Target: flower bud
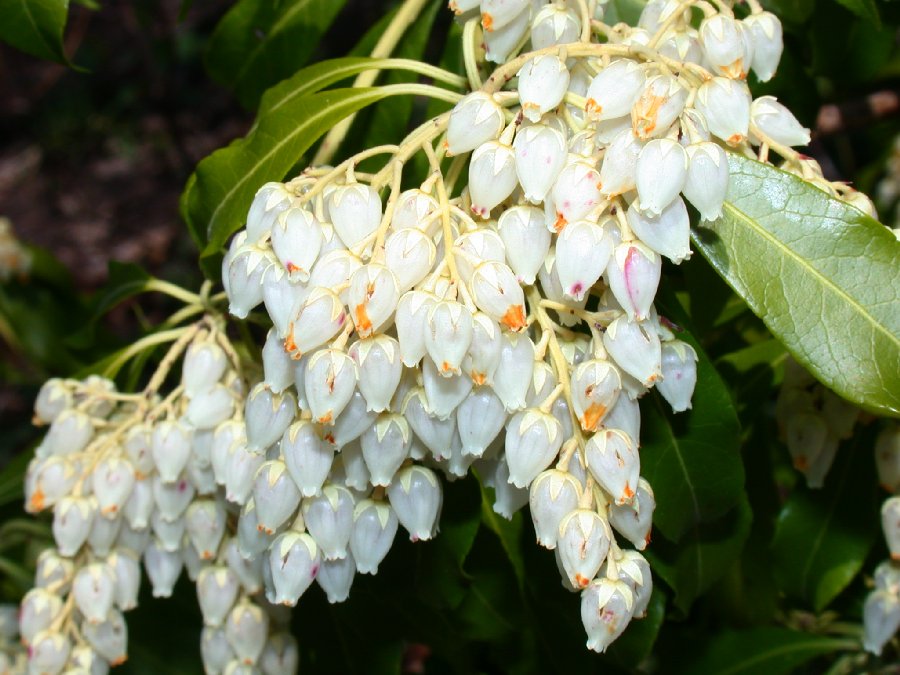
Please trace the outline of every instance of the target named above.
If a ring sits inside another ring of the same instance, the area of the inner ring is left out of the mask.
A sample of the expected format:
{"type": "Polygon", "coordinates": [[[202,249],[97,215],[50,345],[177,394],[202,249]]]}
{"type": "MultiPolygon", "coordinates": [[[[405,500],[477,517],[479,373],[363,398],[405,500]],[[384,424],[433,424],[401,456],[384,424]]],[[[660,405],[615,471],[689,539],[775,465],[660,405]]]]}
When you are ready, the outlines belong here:
{"type": "Polygon", "coordinates": [[[535,124],[520,129],[516,136],[513,144],[517,176],[524,192],[525,198],[535,204],[543,201],[566,163],[567,155],[566,141],[564,135],[552,127],[542,124],[535,124]]]}
{"type": "Polygon", "coordinates": [[[93,553],[97,555],[106,555],[115,544],[122,526],[123,520],[120,516],[112,518],[98,516],[93,519],[91,530],[88,537],[88,544],[93,553]]]}
{"type": "Polygon", "coordinates": [[[570,388],[572,395],[573,411],[578,419],[583,430],[589,432],[596,432],[618,399],[622,386],[621,376],[617,368],[606,360],[592,359],[579,364],[572,372],[570,388]]]}
{"type": "Polygon", "coordinates": [[[620,505],[632,502],[639,483],[640,462],[635,442],[625,433],[615,429],[607,429],[592,436],[586,444],[585,451],[588,467],[595,480],[612,497],[615,504],[620,505]]]}
{"type": "MultiPolygon", "coordinates": [[[[397,199],[391,218],[391,228],[398,231],[404,229],[422,229],[423,222],[438,211],[439,207],[435,198],[420,189],[411,189],[401,193],[397,199]]],[[[467,122],[460,130],[469,131],[470,126],[467,122]]],[[[479,92],[475,92],[466,98],[476,97],[483,94],[479,92]]],[[[483,141],[473,144],[468,150],[473,149],[483,141]]],[[[450,125],[454,126],[452,119],[452,111],[450,125]]]]}
{"type": "MultiPolygon", "coordinates": [[[[438,418],[430,414],[424,389],[416,388],[407,395],[403,403],[402,414],[416,435],[431,452],[437,460],[445,459],[449,456],[450,444],[456,429],[455,417],[451,416],[445,419],[438,418]]],[[[363,445],[364,457],[366,450],[365,441],[363,445]]]]}
{"type": "Polygon", "coordinates": [[[232,256],[226,255],[223,261],[223,277],[227,278],[227,283],[223,280],[229,300],[229,313],[240,319],[246,318],[250,311],[260,304],[263,300],[263,287],[262,280],[264,274],[273,261],[267,251],[251,245],[245,245],[239,247],[232,256]]]}
{"type": "Polygon", "coordinates": [[[72,409],[63,410],[53,421],[37,453],[41,457],[52,455],[64,456],[76,454],[85,449],[94,434],[94,429],[90,418],[86,413],[72,409]]]}
{"type": "Polygon", "coordinates": [[[532,122],[538,122],[542,115],[554,109],[561,103],[569,85],[570,75],[564,61],[554,54],[545,54],[533,58],[522,67],[517,74],[518,78],[518,93],[524,116],[532,122]]]}
{"type": "Polygon", "coordinates": [[[478,265],[470,281],[473,299],[478,307],[489,316],[511,331],[518,332],[525,329],[525,307],[524,294],[512,271],[503,263],[488,261],[478,265]]]}
{"type": "Polygon", "coordinates": [[[321,346],[335,336],[342,328],[346,319],[343,303],[333,291],[322,287],[316,287],[309,294],[296,318],[289,326],[284,348],[298,361],[300,356],[321,346]]]}
{"type": "Polygon", "coordinates": [[[275,182],[268,182],[258,190],[249,209],[246,221],[247,238],[250,243],[257,243],[269,236],[276,218],[282,213],[291,207],[293,196],[283,183],[275,182]]]}
{"type": "Polygon", "coordinates": [[[610,644],[622,634],[632,618],[634,604],[632,590],[623,582],[603,578],[593,581],[581,594],[581,614],[584,627],[588,635],[587,648],[602,654],[610,644]]]}
{"type": "Polygon", "coordinates": [[[617,505],[610,505],[609,512],[609,520],[611,525],[640,551],[644,550],[650,541],[652,522],[652,517],[656,504],[654,494],[648,482],[641,478],[638,483],[633,502],[629,504],[617,505]]]}
{"type": "Polygon", "coordinates": [[[272,230],[272,248],[275,256],[286,270],[291,281],[307,282],[312,267],[319,255],[324,239],[321,226],[311,212],[303,208],[294,207],[282,212],[275,221],[272,230]]]}
{"type": "Polygon", "coordinates": [[[243,506],[237,525],[237,537],[239,554],[246,559],[253,559],[268,549],[274,537],[259,529],[255,506],[255,503],[251,497],[243,506]]]}
{"type": "Polygon", "coordinates": [[[266,270],[261,282],[263,299],[266,312],[272,320],[276,332],[283,340],[290,333],[291,322],[295,320],[310,291],[309,287],[305,284],[292,281],[286,271],[278,265],[273,265],[266,270]]]}
{"type": "Polygon", "coordinates": [[[288,472],[286,464],[280,460],[266,461],[257,471],[253,486],[253,495],[258,523],[258,527],[268,534],[272,534],[294,514],[300,504],[301,494],[296,484],[288,472]]]}
{"type": "Polygon", "coordinates": [[[748,44],[748,40],[744,37],[744,27],[740,22],[724,14],[717,14],[706,19],[701,23],[699,31],[699,38],[707,60],[715,73],[734,79],[745,79],[750,67],[752,59],[752,43],[748,44]]]}
{"type": "Polygon", "coordinates": [[[863,610],[863,646],[865,650],[877,656],[881,655],[884,646],[897,632],[900,627],[900,598],[885,591],[876,590],[867,597],[863,610]]]}
{"type": "Polygon", "coordinates": [[[776,71],[783,51],[783,32],[780,20],[773,14],[769,12],[762,12],[746,17],[743,21],[745,29],[749,34],[753,46],[752,53],[752,68],[761,82],[766,82],[770,80],[776,71]]]}
{"type": "Polygon", "coordinates": [[[469,186],[472,212],[484,219],[488,218],[492,209],[509,197],[518,183],[515,162],[515,153],[511,147],[498,141],[490,141],[480,145],[472,154],[469,169],[469,186]]]}
{"type": "Polygon", "coordinates": [[[480,386],[472,390],[456,410],[456,424],[461,442],[461,452],[465,455],[480,457],[502,429],[507,419],[507,412],[502,402],[490,388],[485,386],[480,386]]]}
{"type": "Polygon", "coordinates": [[[367,401],[359,391],[355,391],[340,417],[336,421],[334,425],[325,436],[325,440],[338,449],[342,447],[351,441],[356,439],[370,426],[374,423],[377,413],[368,410],[367,401]]]}
{"type": "Polygon", "coordinates": [[[671,204],[683,188],[687,173],[688,157],[681,145],[675,140],[666,138],[649,141],[641,151],[636,163],[636,186],[642,211],[652,216],[661,214],[665,208],[671,204]]]}
{"type": "Polygon", "coordinates": [[[659,339],[655,332],[648,329],[642,324],[623,316],[614,320],[603,335],[603,345],[611,357],[620,368],[646,386],[650,386],[661,377],[661,347],[659,339]]]}
{"type": "Polygon", "coordinates": [[[387,409],[400,381],[402,367],[399,344],[395,339],[385,335],[378,335],[370,339],[359,340],[350,347],[349,356],[356,365],[359,379],[359,389],[366,401],[368,410],[379,412],[387,409]]]}
{"type": "Polygon", "coordinates": [[[607,523],[596,511],[585,509],[576,509],[564,517],[559,526],[558,548],[559,558],[568,578],[569,584],[576,589],[585,588],[597,574],[609,551],[612,534],[607,523]]]}
{"type": "Polygon", "coordinates": [[[372,484],[378,486],[387,486],[391,481],[402,463],[408,456],[411,442],[411,434],[409,424],[404,416],[391,413],[381,413],[373,426],[366,430],[361,437],[361,446],[366,465],[369,470],[372,484]]]}
{"type": "Polygon", "coordinates": [[[612,255],[614,242],[604,227],[586,220],[579,220],[566,225],[558,237],[556,247],[556,261],[560,283],[565,294],[577,302],[584,299],[606,268],[612,255]]]}
{"type": "Polygon", "coordinates": [[[205,673],[209,675],[218,675],[222,673],[225,667],[235,657],[234,652],[227,640],[224,629],[205,626],[201,633],[200,649],[205,673]]]}
{"type": "Polygon", "coordinates": [[[68,496],[61,499],[54,509],[54,516],[52,526],[53,535],[60,553],[70,558],[76,554],[88,537],[96,511],[96,506],[90,498],[68,496]]]}
{"type": "Polygon", "coordinates": [[[378,566],[390,549],[398,528],[398,520],[396,514],[388,503],[364,499],[357,503],[353,512],[353,523],[349,545],[359,574],[377,574],[378,566]]]}
{"type": "MultiPolygon", "coordinates": [[[[649,563],[639,552],[631,550],[621,551],[621,557],[616,560],[616,565],[618,569],[618,580],[624,582],[632,591],[634,595],[633,599],[634,603],[632,610],[633,618],[644,618],[652,595],[653,581],[649,563]]],[[[600,569],[600,574],[606,574],[606,564],[600,569]]]]}
{"type": "MultiPolygon", "coordinates": [[[[486,51],[485,57],[487,61],[499,64],[505,63],[516,48],[526,36],[529,31],[531,14],[527,7],[519,12],[505,25],[499,26],[493,17],[493,13],[488,13],[491,18],[487,23],[491,26],[490,30],[486,29],[483,35],[486,51]]],[[[524,0],[515,0],[509,4],[510,8],[516,6],[520,7],[527,4],[524,0]]],[[[486,25],[483,12],[482,17],[482,26],[486,25]]],[[[466,0],[454,0],[458,3],[466,0]]],[[[482,12],[485,7],[482,3],[482,12]]]]}
{"type": "Polygon", "coordinates": [[[529,491],[529,506],[538,544],[552,550],[556,548],[560,529],[560,524],[567,515],[577,509],[582,495],[581,485],[569,473],[556,469],[541,472],[531,484],[529,491]]]}
{"type": "Polygon", "coordinates": [[[18,632],[24,645],[29,646],[40,632],[47,630],[62,611],[63,603],[60,596],[41,588],[36,588],[28,591],[22,600],[19,609],[18,632]]]}
{"type": "Polygon", "coordinates": [[[333,560],[323,560],[315,580],[325,592],[329,603],[333,604],[343,602],[349,597],[351,586],[357,570],[355,561],[349,552],[344,558],[333,560]]]}
{"type": "Polygon", "coordinates": [[[266,456],[264,452],[254,450],[242,444],[235,447],[230,454],[225,477],[225,495],[227,500],[236,504],[243,505],[249,497],[253,486],[253,480],[258,469],[264,463],[266,456]]]}
{"type": "Polygon", "coordinates": [[[289,633],[280,633],[269,637],[263,652],[260,657],[259,662],[263,675],[272,675],[293,674],[297,672],[299,663],[299,654],[296,640],[289,633]]]}
{"type": "Polygon", "coordinates": [[[184,418],[197,430],[208,430],[212,429],[233,416],[234,408],[234,396],[230,389],[221,384],[217,384],[210,390],[200,393],[189,402],[184,418]]]}
{"type": "Polygon", "coordinates": [[[687,90],[673,77],[669,75],[658,75],[649,79],[646,85],[631,110],[632,126],[636,137],[641,140],[645,140],[664,135],[682,112],[687,98],[687,90]]]}
{"type": "Polygon", "coordinates": [[[237,575],[243,589],[249,594],[254,594],[262,588],[262,565],[266,563],[262,557],[253,557],[246,560],[241,553],[237,538],[229,538],[225,544],[225,558],[228,568],[237,575]]]}
{"type": "Polygon", "coordinates": [[[28,652],[28,674],[55,675],[62,671],[69,657],[71,649],[71,642],[65,635],[57,631],[44,630],[36,634],[32,640],[28,652]]]}
{"type": "Polygon", "coordinates": [[[691,408],[691,400],[696,383],[697,377],[696,367],[697,355],[693,348],[685,342],[675,340],[662,343],[661,356],[662,379],[657,385],[657,389],[672,407],[673,412],[682,412],[691,408]]]}
{"type": "Polygon", "coordinates": [[[395,479],[388,487],[387,491],[390,504],[396,515],[398,520],[410,534],[410,541],[429,540],[436,534],[442,501],[442,492],[440,484],[434,472],[422,466],[412,465],[400,470],[395,479]]]}
{"type": "Polygon", "coordinates": [[[362,453],[360,441],[354,440],[343,447],[338,455],[340,462],[339,468],[341,469],[343,474],[344,484],[353,489],[362,492],[366,491],[370,486],[369,482],[370,476],[362,453]]]}
{"type": "Polygon", "coordinates": [[[473,150],[486,142],[496,140],[503,129],[505,121],[502,108],[496,103],[491,95],[484,92],[476,91],[467,95],[456,104],[450,114],[447,131],[447,155],[456,155],[473,150]]]}
{"type": "Polygon", "coordinates": [[[550,4],[542,7],[535,16],[531,25],[531,41],[533,49],[537,50],[556,45],[567,44],[579,41],[581,32],[581,23],[578,15],[573,9],[550,4]]]}
{"type": "Polygon", "coordinates": [[[399,289],[396,277],[386,266],[375,263],[371,263],[360,268],[351,276],[348,303],[359,337],[365,338],[388,326],[397,308],[399,297],[399,289]]]}
{"type": "Polygon", "coordinates": [[[157,598],[171,596],[175,584],[181,572],[183,564],[183,558],[181,552],[168,552],[159,547],[155,542],[151,542],[144,552],[144,566],[151,583],[153,596],[157,598]]]}
{"type": "Polygon", "coordinates": [[[395,317],[395,321],[398,339],[400,346],[400,355],[402,363],[408,367],[415,367],[427,352],[426,335],[430,310],[436,304],[437,300],[432,294],[424,291],[415,290],[404,293],[399,299],[395,317]]]}
{"type": "Polygon", "coordinates": [[[35,402],[35,416],[44,423],[50,424],[59,414],[68,409],[73,405],[72,393],[60,378],[51,378],[42,384],[35,402]]]}
{"type": "MultiPolygon", "coordinates": [[[[551,195],[556,213],[555,221],[546,223],[555,232],[559,232],[570,222],[585,218],[602,203],[603,197],[601,193],[601,175],[589,163],[581,161],[574,161],[567,164],[562,170],[553,186],[551,195]]],[[[500,221],[502,225],[505,216],[501,216],[500,221]]]]}
{"type": "Polygon", "coordinates": [[[404,293],[425,279],[429,272],[433,269],[436,256],[436,248],[430,237],[421,231],[416,229],[407,228],[389,235],[385,243],[385,265],[394,275],[400,293],[404,293]]]}
{"type": "Polygon", "coordinates": [[[439,372],[443,377],[461,373],[461,363],[471,343],[473,332],[472,315],[462,304],[454,301],[442,300],[434,305],[428,312],[425,334],[425,342],[428,353],[435,364],[439,364],[439,372]]]}
{"type": "Polygon", "coordinates": [[[138,556],[134,552],[120,548],[112,552],[107,558],[106,562],[113,575],[115,581],[114,590],[114,598],[115,606],[122,611],[127,611],[137,606],[141,580],[141,574],[138,556]]]}
{"type": "Polygon", "coordinates": [[[268,632],[269,620],[268,615],[259,607],[246,600],[238,603],[230,612],[225,624],[225,632],[228,640],[238,659],[246,665],[255,664],[263,650],[268,632]]]}
{"type": "Polygon", "coordinates": [[[278,440],[293,420],[296,409],[296,402],[292,394],[288,392],[277,394],[273,392],[269,386],[264,383],[260,383],[255,386],[248,396],[244,411],[246,424],[248,448],[255,451],[264,450],[278,440]]]}
{"type": "Polygon", "coordinates": [[[308,407],[313,417],[318,423],[332,425],[349,402],[355,389],[357,380],[357,369],[353,359],[344,352],[336,349],[320,349],[312,354],[306,364],[307,371],[304,380],[304,385],[308,407]]]}
{"type": "Polygon", "coordinates": [[[752,130],[751,134],[755,141],[765,142],[770,140],[785,146],[804,146],[810,143],[810,130],[802,126],[790,110],[780,103],[772,96],[763,96],[754,100],[750,109],[752,130]]]}
{"type": "Polygon", "coordinates": [[[722,148],[712,142],[703,142],[688,146],[689,165],[683,193],[700,213],[702,220],[713,220],[721,216],[723,203],[727,189],[729,177],[729,171],[726,154],[722,148]]]}
{"type": "Polygon", "coordinates": [[[198,600],[205,625],[220,627],[232,608],[236,599],[240,585],[237,575],[227,567],[219,565],[205,567],[198,575],[196,584],[198,600]]]}
{"type": "Polygon", "coordinates": [[[505,210],[498,220],[498,231],[505,248],[506,261],[512,269],[518,281],[527,285],[533,284],[537,273],[549,249],[551,241],[550,232],[545,226],[543,212],[536,207],[520,205],[505,210]]]}
{"type": "Polygon", "coordinates": [[[264,377],[264,382],[269,385],[273,392],[278,393],[282,392],[293,383],[293,363],[286,351],[276,329],[272,328],[268,333],[261,353],[264,377]]]}
{"type": "Polygon", "coordinates": [[[227,365],[227,359],[223,350],[213,340],[205,340],[192,343],[186,350],[182,368],[182,383],[185,393],[189,397],[193,397],[212,388],[224,375],[227,365]]]}
{"type": "Polygon", "coordinates": [[[482,312],[476,312],[473,317],[473,335],[471,344],[463,360],[462,368],[472,379],[475,384],[479,385],[493,382],[493,377],[499,365],[501,348],[502,344],[501,339],[502,333],[498,323],[482,312]]]}
{"type": "Polygon", "coordinates": [[[585,112],[593,119],[599,121],[615,119],[628,115],[641,94],[646,81],[645,67],[630,59],[621,59],[612,62],[593,78],[586,94],[585,112]]]}
{"type": "Polygon", "coordinates": [[[625,129],[614,138],[605,153],[600,170],[600,176],[599,187],[601,195],[610,199],[634,189],[636,185],[636,168],[637,160],[643,146],[642,142],[636,138],[631,129],[625,129]]]}
{"type": "Polygon", "coordinates": [[[325,559],[343,558],[346,554],[352,528],[354,503],[353,495],[346,487],[335,485],[329,485],[322,489],[321,495],[305,499],[302,504],[302,512],[308,530],[318,544],[325,559]]]}
{"type": "Polygon", "coordinates": [[[716,77],[702,84],[697,92],[695,107],[705,118],[711,133],[733,147],[738,145],[746,140],[749,132],[750,118],[751,96],[746,83],[722,77],[716,77]]]}
{"type": "Polygon", "coordinates": [[[128,498],[135,482],[134,469],[128,461],[121,457],[111,456],[99,461],[92,472],[91,476],[93,492],[97,500],[100,514],[108,518],[114,518],[119,512],[128,498]]]}
{"type": "Polygon", "coordinates": [[[422,379],[428,405],[429,412],[440,419],[446,419],[451,415],[472,389],[473,381],[465,374],[455,375],[448,377],[441,372],[431,359],[427,358],[423,361],[422,372],[422,379]]]}
{"type": "Polygon", "coordinates": [[[370,186],[358,183],[353,183],[337,187],[327,197],[328,212],[336,232],[347,248],[352,248],[377,230],[382,216],[382,204],[378,193],[370,186]]]}
{"type": "Polygon", "coordinates": [[[538,474],[549,466],[557,454],[563,442],[561,425],[551,414],[535,409],[527,409],[514,415],[508,423],[505,444],[506,457],[510,472],[509,482],[520,488],[528,487],[538,474]]]}
{"type": "Polygon", "coordinates": [[[151,452],[160,478],[165,482],[175,482],[186,466],[191,453],[192,430],[184,423],[167,420],[155,424],[151,438],[151,452]]]}
{"type": "Polygon", "coordinates": [[[501,337],[501,343],[500,362],[494,376],[494,391],[503,403],[507,411],[512,412],[525,408],[528,389],[531,383],[534,366],[534,343],[526,334],[519,335],[504,333],[501,337]]]}
{"type": "Polygon", "coordinates": [[[67,593],[74,575],[74,563],[69,557],[63,557],[55,548],[46,548],[37,556],[35,575],[35,588],[47,588],[51,587],[61,594],[67,593]]]}
{"type": "Polygon", "coordinates": [[[648,317],[660,281],[662,260],[660,256],[640,242],[633,241],[622,243],[617,246],[606,270],[606,277],[611,291],[626,313],[629,320],[642,321],[648,317]]]}

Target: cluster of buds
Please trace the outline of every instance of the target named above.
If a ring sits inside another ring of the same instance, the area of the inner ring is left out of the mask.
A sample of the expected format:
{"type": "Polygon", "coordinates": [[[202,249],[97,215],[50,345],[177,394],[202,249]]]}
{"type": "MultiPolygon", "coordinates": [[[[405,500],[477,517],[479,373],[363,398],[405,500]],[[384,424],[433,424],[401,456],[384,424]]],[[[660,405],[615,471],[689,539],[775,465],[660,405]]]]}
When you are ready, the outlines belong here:
{"type": "Polygon", "coordinates": [[[266,674],[293,672],[298,654],[291,638],[278,629],[286,622],[261,596],[262,566],[240,555],[233,524],[238,511],[221,496],[212,457],[240,442],[243,426],[240,420],[245,388],[233,348],[213,320],[205,320],[184,329],[145,390],[137,395],[118,392],[111,381],[91,375],[85,380],[50,380],[41,388],[35,406],[36,422],[50,425],[26,473],[26,511],[52,510],[55,547],[42,552],[37,562],[35,585],[22,600],[19,616],[19,635],[28,652],[28,674],[102,673],[127,659],[127,628],[123,613],[135,607],[144,567],[155,597],[168,597],[184,568],[195,582],[205,623],[201,650],[209,673],[238,672],[254,663],[266,674]],[[183,352],[182,381],[163,397],[157,392],[183,352]]]}
{"type": "Polygon", "coordinates": [[[864,646],[867,651],[880,655],[885,645],[900,629],[900,425],[892,423],[883,429],[876,440],[875,451],[879,480],[883,488],[893,495],[884,502],[881,509],[882,529],[891,558],[882,562],[874,572],[874,588],[867,598],[863,609],[864,646]]]}
{"type": "Polygon", "coordinates": [[[841,398],[820,383],[792,358],[788,358],[782,383],[775,409],[775,415],[779,428],[780,437],[787,447],[794,467],[803,474],[809,488],[821,488],[832,464],[841,441],[851,438],[861,413],[859,409],[841,398]]]}
{"type": "MultiPolygon", "coordinates": [[[[447,113],[418,128],[400,145],[368,150],[335,167],[311,168],[289,183],[268,183],[261,188],[222,263],[231,313],[240,318],[262,304],[273,325],[263,348],[264,379],[247,398],[246,441],[227,461],[242,468],[225,495],[243,507],[238,528],[241,551],[266,555],[267,597],[292,606],[315,578],[333,601],[346,599],[355,573],[375,572],[400,523],[415,541],[435,535],[441,506],[440,471],[450,480],[465,476],[472,465],[496,494],[494,510],[507,518],[527,503],[539,544],[554,551],[565,587],[582,593],[582,617],[591,650],[603,651],[647,605],[653,582],[644,557],[655,503],[652,487],[640,476],[640,397],[655,387],[676,413],[688,409],[696,380],[696,353],[653,308],[664,257],[676,265],[690,256],[688,201],[705,220],[720,217],[729,178],[726,148],[765,158],[772,149],[790,162],[801,161],[790,146],[807,144],[810,133],[772,96],[753,99],[744,80],[751,68],[762,81],[772,77],[782,51],[780,22],[752,2],[750,15],[740,20],[722,3],[650,1],[637,27],[602,24],[602,2],[452,1],[450,5],[471,34],[483,36],[486,59],[504,65],[447,113]],[[401,191],[404,163],[418,151],[427,156],[432,172],[418,188],[401,191]],[[378,174],[356,173],[358,161],[385,151],[393,156],[378,174]],[[706,16],[698,30],[691,26],[692,8],[706,16]],[[468,160],[468,185],[454,193],[468,160]],[[615,533],[635,547],[622,551],[615,533]],[[529,41],[533,51],[514,56],[529,41]]],[[[470,79],[479,77],[477,39],[464,44],[470,79]]]]}

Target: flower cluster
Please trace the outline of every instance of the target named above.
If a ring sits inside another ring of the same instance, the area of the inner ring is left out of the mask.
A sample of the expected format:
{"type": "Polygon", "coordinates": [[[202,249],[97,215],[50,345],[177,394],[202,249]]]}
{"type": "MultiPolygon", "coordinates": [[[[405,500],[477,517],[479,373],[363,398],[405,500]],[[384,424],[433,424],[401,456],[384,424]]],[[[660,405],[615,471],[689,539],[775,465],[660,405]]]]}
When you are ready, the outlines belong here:
{"type": "Polygon", "coordinates": [[[603,4],[454,0],[450,7],[483,37],[487,60],[502,64],[482,85],[474,42],[466,45],[467,70],[475,88],[447,114],[425,123],[398,146],[375,147],[335,167],[311,168],[289,183],[267,183],[256,194],[244,229],[233,239],[222,268],[232,313],[241,319],[261,304],[274,324],[263,347],[264,381],[249,394],[245,418],[247,441],[230,459],[244,467],[240,484],[226,484],[228,499],[244,505],[238,531],[244,546],[267,556],[268,598],[292,606],[316,578],[334,602],[346,598],[355,572],[375,572],[400,523],[414,541],[435,535],[441,506],[440,470],[451,480],[465,475],[472,465],[496,493],[495,511],[507,517],[528,503],[539,543],[555,553],[565,587],[582,593],[582,617],[591,650],[603,651],[647,605],[653,583],[644,557],[655,502],[651,486],[640,477],[640,397],[654,386],[676,412],[688,409],[696,380],[696,352],[653,307],[665,257],[676,265],[690,256],[688,200],[706,220],[720,217],[729,178],[726,148],[765,158],[771,149],[793,164],[803,161],[789,146],[807,144],[810,133],[772,96],[753,99],[744,80],[751,68],[762,81],[773,75],[782,51],[780,23],[757,5],[744,20],[704,2],[650,2],[636,27],[602,24],[603,4]],[[400,190],[405,161],[420,151],[427,157],[432,171],[418,188],[400,190]],[[392,155],[378,174],[358,174],[357,163],[380,152],[392,155]],[[454,188],[468,161],[468,183],[457,195],[454,188]],[[692,7],[706,15],[698,29],[690,24],[692,7]],[[533,52],[512,56],[529,39],[533,52]],[[616,533],[635,547],[622,551],[616,533]]]}
{"type": "Polygon", "coordinates": [[[205,623],[201,650],[209,672],[238,672],[243,665],[256,664],[266,673],[293,672],[298,653],[289,634],[278,634],[285,618],[256,595],[263,584],[260,563],[243,557],[229,519],[237,515],[217,489],[229,474],[213,464],[213,457],[241,442],[240,405],[245,395],[237,358],[226,338],[210,320],[186,328],[142,394],[119,393],[111,381],[91,375],[85,380],[50,380],[42,387],[35,405],[36,422],[50,425],[26,473],[26,509],[32,513],[52,508],[55,548],[45,550],[38,559],[34,588],[21,601],[18,634],[28,650],[28,673],[102,673],[127,659],[127,628],[123,613],[135,607],[144,566],[155,597],[168,597],[184,567],[195,582],[205,623]],[[163,398],[157,391],[184,350],[181,383],[163,398]]]}
{"type": "Polygon", "coordinates": [[[900,629],[900,425],[892,423],[881,431],[876,441],[875,452],[879,481],[884,489],[894,495],[883,502],[881,512],[883,533],[892,559],[881,562],[874,572],[874,589],[867,598],[863,609],[864,641],[865,649],[879,656],[884,646],[900,629]]]}

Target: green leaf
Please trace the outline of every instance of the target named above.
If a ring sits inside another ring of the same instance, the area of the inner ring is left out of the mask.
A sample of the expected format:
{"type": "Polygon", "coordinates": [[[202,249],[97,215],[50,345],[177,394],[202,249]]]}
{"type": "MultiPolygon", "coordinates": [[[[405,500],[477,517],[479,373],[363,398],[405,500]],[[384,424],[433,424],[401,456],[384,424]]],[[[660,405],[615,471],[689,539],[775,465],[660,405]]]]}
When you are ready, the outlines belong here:
{"type": "Polygon", "coordinates": [[[797,488],[779,513],[771,548],[775,577],[783,593],[806,602],[817,611],[822,611],[852,580],[860,570],[878,533],[878,514],[876,482],[871,462],[871,437],[867,443],[858,437],[854,442],[841,448],[821,490],[810,490],[803,486],[797,488]]]}
{"type": "Polygon", "coordinates": [[[181,205],[183,215],[204,257],[214,254],[224,245],[230,235],[242,227],[253,195],[267,181],[281,179],[311,145],[337,121],[389,95],[388,91],[378,88],[365,88],[327,91],[289,100],[259,119],[247,137],[215,152],[200,163],[182,196],[181,205]]]}
{"type": "Polygon", "coordinates": [[[729,155],[731,179],[723,216],[714,222],[705,222],[692,233],[695,245],[800,363],[837,394],[877,414],[899,416],[900,410],[900,277],[896,273],[900,244],[891,231],[858,210],[838,200],[797,177],[767,165],[735,155],[729,155]]]}
{"type": "Polygon", "coordinates": [[[19,49],[37,57],[65,64],[69,62],[64,52],[63,35],[68,13],[68,0],[0,0],[0,39],[19,49]]]}
{"type": "Polygon", "coordinates": [[[90,346],[93,341],[97,321],[113,307],[123,301],[148,289],[148,285],[152,278],[140,265],[121,263],[112,260],[109,264],[109,274],[107,282],[91,301],[90,316],[83,327],[66,338],[64,343],[75,348],[85,348],[90,346]]]}
{"type": "Polygon", "coordinates": [[[345,2],[337,0],[285,0],[281,2],[266,0],[240,0],[220,21],[210,39],[205,62],[212,78],[233,89],[241,103],[249,108],[254,108],[267,88],[292,74],[309,59],[324,32],[329,27],[345,2]]]}
{"type": "Polygon", "coordinates": [[[874,0],[837,0],[837,2],[858,16],[871,22],[877,27],[881,27],[881,21],[878,8],[874,0]]]}
{"type": "MultiPolygon", "coordinates": [[[[691,410],[674,415],[660,396],[648,396],[643,399],[640,455],[643,475],[653,487],[658,508],[654,515],[654,525],[669,541],[678,542],[692,526],[720,517],[737,504],[743,494],[744,473],[739,451],[740,425],[727,388],[699,344],[686,330],[678,337],[692,345],[698,354],[697,381],[691,410]]],[[[683,325],[684,315],[671,299],[662,298],[659,310],[683,325]]]]}
{"type": "Polygon", "coordinates": [[[819,656],[847,649],[859,649],[856,641],[794,631],[782,628],[765,627],[738,632],[726,632],[715,635],[700,658],[689,662],[689,667],[682,671],[707,675],[780,675],[795,672],[796,668],[819,656]]]}
{"type": "MultiPolygon", "coordinates": [[[[655,539],[645,552],[654,572],[662,578],[675,593],[674,603],[676,608],[686,615],[695,599],[712,587],[727,571],[740,555],[749,533],[752,520],[752,512],[746,497],[742,497],[741,502],[725,516],[717,520],[701,523],[692,528],[678,543],[669,542],[660,537],[655,539]]],[[[653,515],[655,519],[660,510],[653,515]]]]}

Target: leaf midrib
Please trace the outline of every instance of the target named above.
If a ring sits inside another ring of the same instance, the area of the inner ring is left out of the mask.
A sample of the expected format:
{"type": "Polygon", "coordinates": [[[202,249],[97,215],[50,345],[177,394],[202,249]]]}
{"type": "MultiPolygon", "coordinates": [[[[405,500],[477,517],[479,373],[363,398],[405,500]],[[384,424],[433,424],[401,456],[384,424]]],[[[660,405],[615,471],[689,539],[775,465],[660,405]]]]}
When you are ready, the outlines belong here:
{"type": "Polygon", "coordinates": [[[792,249],[761,225],[760,221],[750,216],[740,209],[732,202],[725,202],[724,206],[725,210],[730,212],[734,218],[747,224],[751,230],[780,250],[786,259],[791,261],[799,268],[806,271],[826,288],[849,305],[873,327],[874,331],[882,333],[900,351],[900,336],[895,336],[862,306],[859,301],[838,286],[811,264],[806,263],[804,258],[795,253],[792,249]]]}
{"type": "Polygon", "coordinates": [[[244,60],[243,65],[239,68],[235,77],[235,82],[240,82],[249,67],[253,64],[268,41],[279,32],[288,21],[299,11],[308,5],[311,0],[299,0],[289,8],[290,9],[274,22],[270,30],[265,37],[265,39],[260,41],[255,48],[251,50],[244,60]]]}

